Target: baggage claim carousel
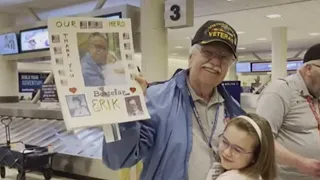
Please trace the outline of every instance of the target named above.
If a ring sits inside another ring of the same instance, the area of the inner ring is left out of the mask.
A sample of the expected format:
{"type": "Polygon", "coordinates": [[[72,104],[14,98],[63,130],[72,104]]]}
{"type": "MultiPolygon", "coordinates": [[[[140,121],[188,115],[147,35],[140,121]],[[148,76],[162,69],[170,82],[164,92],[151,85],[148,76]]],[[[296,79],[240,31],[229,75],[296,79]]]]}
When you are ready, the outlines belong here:
{"type": "MultiPolygon", "coordinates": [[[[78,130],[75,132],[66,130],[61,111],[58,109],[41,109],[39,105],[28,103],[19,103],[15,104],[0,104],[0,117],[12,117],[12,123],[10,124],[11,142],[23,141],[24,144],[28,144],[40,146],[47,146],[51,145],[54,151],[59,154],[54,157],[53,166],[53,170],[59,172],[63,172],[92,178],[113,180],[119,177],[118,172],[108,169],[102,162],[102,149],[103,133],[100,128],[89,128],[78,130]]],[[[1,123],[0,128],[0,143],[5,143],[6,141],[5,128],[1,123]]]]}

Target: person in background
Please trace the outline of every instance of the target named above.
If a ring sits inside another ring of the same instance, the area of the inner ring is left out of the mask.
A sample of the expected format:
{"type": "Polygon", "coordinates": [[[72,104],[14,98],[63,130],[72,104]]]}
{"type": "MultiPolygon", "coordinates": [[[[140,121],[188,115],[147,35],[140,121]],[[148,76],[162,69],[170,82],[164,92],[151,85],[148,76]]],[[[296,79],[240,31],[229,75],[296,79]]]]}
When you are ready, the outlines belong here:
{"type": "Polygon", "coordinates": [[[221,164],[227,171],[220,175],[216,180],[275,180],[277,176],[277,171],[275,155],[274,140],[270,125],[265,119],[255,114],[248,114],[244,116],[239,116],[231,120],[227,123],[226,128],[220,137],[219,148],[219,155],[221,160],[221,164]]]}
{"type": "Polygon", "coordinates": [[[105,84],[105,79],[103,73],[103,68],[106,63],[106,60],[108,56],[108,39],[100,33],[96,32],[91,34],[88,38],[88,42],[89,46],[88,51],[85,55],[81,60],[82,73],[83,75],[85,86],[104,86],[105,84]]]}
{"type": "Polygon", "coordinates": [[[124,123],[119,124],[122,140],[109,143],[103,142],[103,162],[110,168],[114,170],[133,166],[141,160],[143,161],[143,171],[139,179],[146,180],[182,180],[186,179],[193,180],[202,180],[206,178],[214,162],[216,162],[214,155],[218,148],[218,135],[222,133],[225,127],[226,119],[245,114],[236,101],[232,98],[221,84],[225,77],[231,64],[235,61],[238,39],[236,31],[227,23],[220,21],[208,21],[200,27],[192,41],[192,47],[190,51],[189,62],[189,69],[180,71],[176,75],[166,82],[156,84],[146,88],[147,84],[145,80],[139,76],[135,78],[140,84],[143,90],[146,90],[146,101],[148,110],[151,116],[148,120],[124,123]]]}
{"type": "Polygon", "coordinates": [[[297,73],[282,79],[280,79],[267,86],[258,99],[257,113],[268,120],[271,126],[275,139],[275,144],[277,160],[280,165],[280,177],[284,180],[314,180],[320,178],[320,136],[319,132],[320,122],[319,112],[320,104],[319,100],[320,94],[320,43],[311,47],[306,53],[303,60],[304,64],[297,72],[297,73]]]}

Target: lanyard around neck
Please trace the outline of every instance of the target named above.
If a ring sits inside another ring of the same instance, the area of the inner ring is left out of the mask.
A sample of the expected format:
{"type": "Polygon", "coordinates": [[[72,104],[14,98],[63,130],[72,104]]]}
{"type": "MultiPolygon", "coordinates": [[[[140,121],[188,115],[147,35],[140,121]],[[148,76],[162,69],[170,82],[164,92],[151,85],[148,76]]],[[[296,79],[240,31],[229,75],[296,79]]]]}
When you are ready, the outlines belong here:
{"type": "Polygon", "coordinates": [[[199,126],[203,136],[206,142],[211,149],[212,149],[212,143],[211,145],[212,138],[217,126],[217,122],[219,117],[219,113],[221,104],[219,103],[216,110],[213,126],[211,132],[210,136],[208,139],[205,133],[203,125],[200,119],[199,113],[196,107],[193,99],[189,88],[186,89],[188,89],[189,101],[191,106],[196,120],[199,126]]]}

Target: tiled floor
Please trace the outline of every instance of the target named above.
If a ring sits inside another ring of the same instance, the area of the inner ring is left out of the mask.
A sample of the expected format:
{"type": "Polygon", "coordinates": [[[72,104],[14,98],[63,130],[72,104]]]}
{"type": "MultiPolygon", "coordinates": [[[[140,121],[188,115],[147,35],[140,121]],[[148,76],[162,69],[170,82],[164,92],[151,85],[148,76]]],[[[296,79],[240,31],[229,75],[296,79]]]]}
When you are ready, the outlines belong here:
{"type": "MultiPolygon", "coordinates": [[[[6,178],[3,180],[16,180],[17,174],[18,174],[17,170],[13,169],[6,169],[6,178]]],[[[26,180],[44,180],[44,178],[42,174],[40,173],[31,173],[31,172],[26,174],[26,180]]],[[[70,180],[72,179],[58,177],[54,177],[50,180],[70,180]]]]}

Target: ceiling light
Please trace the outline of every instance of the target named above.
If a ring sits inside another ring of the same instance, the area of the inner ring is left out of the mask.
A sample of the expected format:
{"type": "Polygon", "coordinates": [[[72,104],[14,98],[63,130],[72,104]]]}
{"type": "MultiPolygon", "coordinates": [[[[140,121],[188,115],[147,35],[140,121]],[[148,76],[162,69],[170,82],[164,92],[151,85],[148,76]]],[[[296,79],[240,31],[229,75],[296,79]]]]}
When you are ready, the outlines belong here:
{"type": "Polygon", "coordinates": [[[271,19],[283,17],[279,14],[269,14],[271,15],[266,15],[267,18],[271,19]]]}
{"type": "Polygon", "coordinates": [[[227,0],[228,2],[232,2],[234,0],[227,0]]]}
{"type": "Polygon", "coordinates": [[[177,56],[179,54],[177,53],[172,53],[173,56],[177,56]]]}
{"type": "Polygon", "coordinates": [[[246,32],[240,31],[237,32],[238,35],[243,34],[246,32]]]}
{"type": "Polygon", "coordinates": [[[311,36],[316,36],[320,35],[320,33],[314,32],[308,34],[311,36]]]}
{"type": "Polygon", "coordinates": [[[182,49],[184,47],[180,46],[175,46],[176,49],[182,49]]]}
{"type": "Polygon", "coordinates": [[[243,47],[239,47],[236,49],[241,50],[245,50],[247,48],[243,47]]]}
{"type": "Polygon", "coordinates": [[[241,59],[245,58],[245,56],[238,56],[239,59],[241,59]]]}
{"type": "Polygon", "coordinates": [[[260,41],[264,41],[268,39],[266,38],[259,38],[256,40],[260,41]]]}
{"type": "Polygon", "coordinates": [[[187,40],[191,40],[193,38],[189,37],[186,37],[187,40]]]}

